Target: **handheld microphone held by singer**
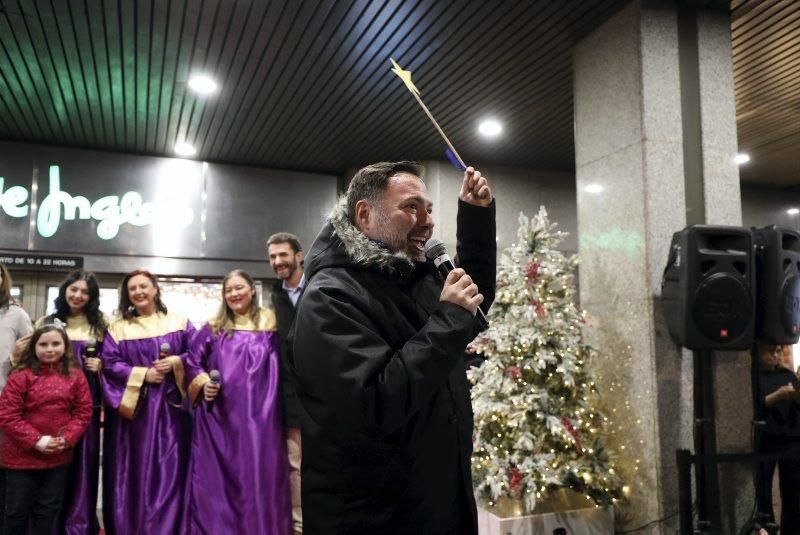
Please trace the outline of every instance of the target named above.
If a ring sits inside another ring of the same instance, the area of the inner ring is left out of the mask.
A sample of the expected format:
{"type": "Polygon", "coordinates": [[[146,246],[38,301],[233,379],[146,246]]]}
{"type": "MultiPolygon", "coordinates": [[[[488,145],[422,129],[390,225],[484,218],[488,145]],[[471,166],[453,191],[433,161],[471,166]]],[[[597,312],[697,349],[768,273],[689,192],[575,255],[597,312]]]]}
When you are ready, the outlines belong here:
{"type": "Polygon", "coordinates": [[[219,385],[220,383],[220,373],[218,370],[214,369],[209,372],[209,374],[210,382],[215,385],[219,385]]]}
{"type": "Polygon", "coordinates": [[[159,360],[168,357],[171,350],[171,348],[170,344],[165,342],[161,344],[158,358],[159,360]]]}
{"type": "MultiPolygon", "coordinates": [[[[100,388],[98,380],[98,373],[94,371],[85,374],[93,400],[93,408],[98,409],[100,406],[100,388]]],[[[97,340],[94,338],[89,338],[86,343],[86,348],[84,354],[85,358],[97,358],[97,340]]]]}
{"type": "Polygon", "coordinates": [[[94,338],[88,338],[86,345],[85,356],[88,358],[97,358],[96,355],[97,350],[96,348],[97,344],[97,340],[94,338]]]}
{"type": "MultiPolygon", "coordinates": [[[[435,238],[431,238],[426,242],[425,249],[425,254],[428,259],[432,261],[441,274],[446,278],[449,273],[456,268],[446,251],[445,245],[442,241],[435,238]]],[[[480,325],[482,331],[489,327],[489,323],[482,309],[479,306],[476,311],[476,318],[480,325]]]]}
{"type": "MultiPolygon", "coordinates": [[[[209,377],[210,381],[209,382],[213,385],[220,385],[220,373],[217,369],[213,369],[209,371],[209,377]]],[[[210,411],[213,405],[213,400],[206,403],[210,411]]]]}

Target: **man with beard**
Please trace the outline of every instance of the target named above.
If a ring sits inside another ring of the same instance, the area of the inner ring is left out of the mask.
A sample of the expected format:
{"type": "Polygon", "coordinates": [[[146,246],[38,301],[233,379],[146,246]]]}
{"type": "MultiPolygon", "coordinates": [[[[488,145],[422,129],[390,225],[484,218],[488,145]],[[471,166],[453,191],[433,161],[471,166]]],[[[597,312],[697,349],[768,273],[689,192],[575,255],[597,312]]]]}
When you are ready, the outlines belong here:
{"type": "Polygon", "coordinates": [[[359,170],[313,245],[306,263],[307,285],[291,332],[292,356],[300,402],[304,454],[303,477],[304,528],[307,534],[364,533],[477,534],[477,518],[470,473],[472,414],[463,358],[465,347],[480,331],[475,316],[479,304],[487,308],[494,296],[496,251],[495,230],[495,204],[486,179],[471,167],[464,173],[458,204],[457,231],[459,266],[443,280],[431,262],[425,260],[425,244],[433,232],[432,205],[422,178],[423,167],[413,162],[377,163],[359,170]]]}
{"type": "Polygon", "coordinates": [[[295,534],[302,533],[301,487],[301,461],[302,455],[300,425],[298,410],[298,402],[290,372],[286,367],[287,344],[288,334],[295,312],[295,307],[305,285],[305,279],[302,262],[303,256],[301,244],[296,236],[287,232],[278,232],[267,239],[268,258],[272,269],[279,278],[271,289],[271,298],[276,314],[277,328],[281,342],[283,367],[281,379],[281,385],[290,469],[290,483],[292,498],[292,509],[293,529],[295,534]]]}

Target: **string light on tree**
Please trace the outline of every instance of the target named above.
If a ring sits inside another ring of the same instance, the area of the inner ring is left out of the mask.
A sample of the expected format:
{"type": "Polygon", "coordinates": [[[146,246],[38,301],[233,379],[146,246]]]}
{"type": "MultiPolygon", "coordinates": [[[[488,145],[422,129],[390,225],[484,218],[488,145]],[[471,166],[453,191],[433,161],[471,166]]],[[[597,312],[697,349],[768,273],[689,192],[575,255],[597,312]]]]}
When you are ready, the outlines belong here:
{"type": "Polygon", "coordinates": [[[475,419],[473,479],[479,498],[491,507],[504,498],[523,501],[524,513],[532,512],[537,501],[546,499],[559,489],[570,489],[588,496],[598,505],[611,506],[624,495],[622,482],[604,443],[607,420],[602,411],[592,404],[596,396],[595,382],[585,367],[597,353],[583,341],[584,314],[575,305],[574,271],[577,266],[577,257],[567,258],[554,247],[567,235],[548,220],[544,207],[532,220],[520,214],[517,242],[503,252],[498,268],[496,297],[490,313],[491,327],[471,344],[471,348],[487,359],[481,366],[469,370],[475,419]]]}

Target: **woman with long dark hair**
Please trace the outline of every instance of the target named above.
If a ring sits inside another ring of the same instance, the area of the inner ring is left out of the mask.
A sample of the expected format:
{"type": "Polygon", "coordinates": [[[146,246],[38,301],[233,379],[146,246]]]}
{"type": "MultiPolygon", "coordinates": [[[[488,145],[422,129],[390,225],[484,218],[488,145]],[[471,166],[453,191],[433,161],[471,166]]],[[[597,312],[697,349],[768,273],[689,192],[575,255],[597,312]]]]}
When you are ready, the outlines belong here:
{"type": "Polygon", "coordinates": [[[187,492],[184,534],[241,532],[255,535],[286,534],[291,532],[291,504],[289,488],[289,467],[282,419],[279,388],[280,366],[279,342],[274,313],[257,305],[255,281],[242,270],[234,270],[224,278],[220,311],[197,335],[189,352],[186,377],[189,398],[196,406],[187,492]],[[211,371],[216,371],[219,380],[211,381],[211,371]]]}
{"type": "Polygon", "coordinates": [[[56,310],[53,314],[39,319],[36,327],[58,321],[64,325],[77,363],[87,377],[93,403],[92,418],[85,434],[75,449],[73,460],[69,468],[65,498],[57,524],[59,531],[69,535],[94,535],[99,533],[99,524],[96,512],[99,470],[100,428],[102,392],[99,374],[101,363],[102,342],[107,326],[107,321],[100,309],[100,295],[99,284],[94,273],[78,270],[70,273],[60,286],[54,303],[56,310]]]}
{"type": "Polygon", "coordinates": [[[118,311],[120,318],[110,324],[104,342],[102,355],[105,399],[109,407],[104,445],[104,524],[108,534],[147,533],[171,534],[180,532],[184,489],[191,431],[191,416],[183,406],[184,362],[195,329],[186,318],[169,312],[162,301],[157,278],[147,271],[137,270],[125,276],[121,284],[118,311]]]}

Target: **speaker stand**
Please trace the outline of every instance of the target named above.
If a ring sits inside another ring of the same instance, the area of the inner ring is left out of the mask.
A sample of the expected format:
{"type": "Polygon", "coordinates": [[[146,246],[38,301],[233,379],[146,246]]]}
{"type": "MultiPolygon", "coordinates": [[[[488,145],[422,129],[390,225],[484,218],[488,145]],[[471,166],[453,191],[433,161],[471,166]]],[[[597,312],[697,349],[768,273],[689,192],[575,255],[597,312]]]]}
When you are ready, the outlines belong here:
{"type": "MultiPolygon", "coordinates": [[[[715,456],[717,452],[714,412],[714,392],[712,362],[713,352],[709,350],[694,350],[693,354],[694,374],[694,444],[696,456],[715,456]]],[[[715,462],[695,464],[695,478],[698,519],[697,527],[700,533],[720,533],[721,525],[718,466],[715,462]]]]}

